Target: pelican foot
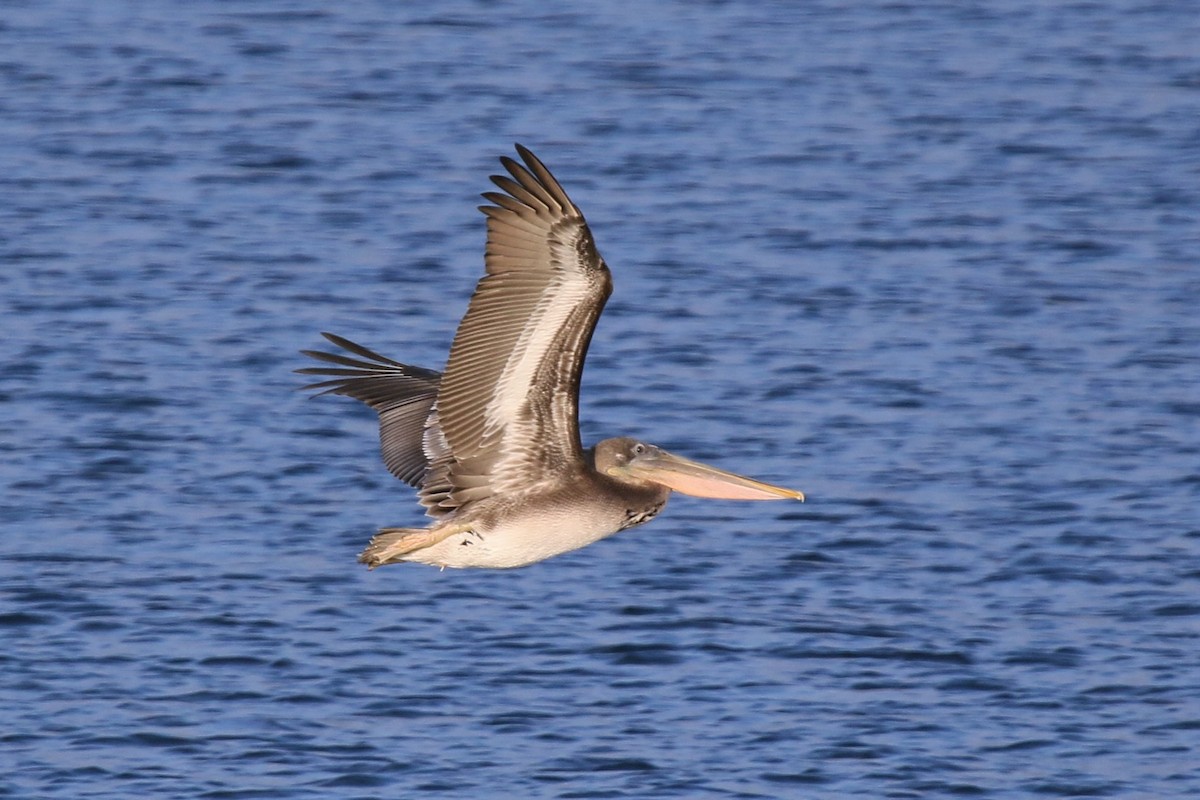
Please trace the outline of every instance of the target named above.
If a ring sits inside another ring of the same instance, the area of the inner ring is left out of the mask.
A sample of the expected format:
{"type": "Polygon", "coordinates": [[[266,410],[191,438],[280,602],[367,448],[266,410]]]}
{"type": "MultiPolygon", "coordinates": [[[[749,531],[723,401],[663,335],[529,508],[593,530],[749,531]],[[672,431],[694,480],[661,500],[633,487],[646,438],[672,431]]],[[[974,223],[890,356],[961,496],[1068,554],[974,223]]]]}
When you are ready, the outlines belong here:
{"type": "Polygon", "coordinates": [[[371,569],[390,563],[406,561],[405,555],[434,545],[457,533],[463,532],[469,528],[459,525],[443,525],[431,529],[409,528],[381,528],[358,558],[359,562],[365,564],[371,569]]]}

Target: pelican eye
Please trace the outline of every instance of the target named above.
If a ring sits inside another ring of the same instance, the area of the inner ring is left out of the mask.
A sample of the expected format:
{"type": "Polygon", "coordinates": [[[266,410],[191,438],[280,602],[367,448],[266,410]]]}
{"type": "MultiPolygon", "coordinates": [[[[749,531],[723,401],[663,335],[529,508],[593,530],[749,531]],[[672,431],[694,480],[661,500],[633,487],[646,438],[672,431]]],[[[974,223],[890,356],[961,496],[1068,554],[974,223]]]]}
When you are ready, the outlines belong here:
{"type": "Polygon", "coordinates": [[[646,446],[640,442],[633,445],[632,452],[635,456],[643,454],[646,450],[646,446]]]}

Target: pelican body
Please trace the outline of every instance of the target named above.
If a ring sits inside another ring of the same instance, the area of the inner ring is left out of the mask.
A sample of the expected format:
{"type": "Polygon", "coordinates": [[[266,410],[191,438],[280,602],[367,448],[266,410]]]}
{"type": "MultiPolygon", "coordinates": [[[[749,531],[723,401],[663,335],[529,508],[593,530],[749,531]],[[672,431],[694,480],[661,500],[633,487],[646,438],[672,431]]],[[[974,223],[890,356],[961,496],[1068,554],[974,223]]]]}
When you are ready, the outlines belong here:
{"type": "Polygon", "coordinates": [[[578,429],[578,393],[585,356],[597,320],[611,292],[611,277],[582,215],[547,168],[526,148],[516,145],[523,164],[502,156],[507,175],[490,178],[503,192],[487,192],[485,270],[457,332],[444,373],[403,364],[334,334],[322,334],[347,353],[303,351],[326,364],[297,371],[331,378],[305,387],[356,398],[378,411],[383,461],[396,477],[418,489],[420,502],[434,521],[427,529],[384,528],[375,535],[358,559],[372,568],[392,563],[415,562],[444,567],[513,568],[533,563],[585,546],[617,532],[647,522],[661,511],[672,490],[702,497],[751,500],[804,498],[801,492],[761,482],[689,460],[627,436],[607,439],[584,451],[578,429]]]}

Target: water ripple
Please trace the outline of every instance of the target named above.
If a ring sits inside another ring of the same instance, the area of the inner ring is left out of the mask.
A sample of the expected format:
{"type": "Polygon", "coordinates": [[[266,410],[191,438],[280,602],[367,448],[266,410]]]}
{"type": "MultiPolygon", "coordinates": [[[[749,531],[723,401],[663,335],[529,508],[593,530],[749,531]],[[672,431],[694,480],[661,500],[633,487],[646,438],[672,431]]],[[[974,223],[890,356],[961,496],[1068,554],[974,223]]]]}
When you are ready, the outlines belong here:
{"type": "Polygon", "coordinates": [[[255,0],[244,4],[15,4],[0,25],[0,196],[0,481],[1,797],[203,797],[1183,797],[1200,795],[1200,621],[1197,298],[1196,120],[1200,115],[1197,15],[1181,4],[733,4],[521,6],[503,16],[459,0],[430,8],[354,1],[323,10],[255,0]],[[483,225],[471,206],[514,139],[541,152],[583,208],[615,276],[615,293],[596,333],[582,392],[585,440],[626,433],[807,491],[805,506],[731,505],[678,497],[655,523],[530,569],[499,574],[357,569],[353,558],[376,526],[420,523],[411,495],[380,468],[369,410],[296,392],[298,353],[330,329],[417,364],[440,366],[480,268],[483,225]]]}

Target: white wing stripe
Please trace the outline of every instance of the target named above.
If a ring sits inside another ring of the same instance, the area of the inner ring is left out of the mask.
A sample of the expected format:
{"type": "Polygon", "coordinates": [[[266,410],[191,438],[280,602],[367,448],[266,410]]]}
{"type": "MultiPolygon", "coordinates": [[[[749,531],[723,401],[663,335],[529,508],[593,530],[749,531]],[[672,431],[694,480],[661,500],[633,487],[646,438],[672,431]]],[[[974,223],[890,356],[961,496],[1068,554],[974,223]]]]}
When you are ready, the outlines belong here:
{"type": "Polygon", "coordinates": [[[535,386],[534,377],[545,359],[557,335],[576,304],[587,296],[586,282],[565,281],[560,277],[548,286],[539,300],[529,324],[525,327],[504,368],[496,391],[487,407],[484,434],[485,439],[501,433],[505,425],[516,419],[527,401],[530,387],[535,386]]]}

